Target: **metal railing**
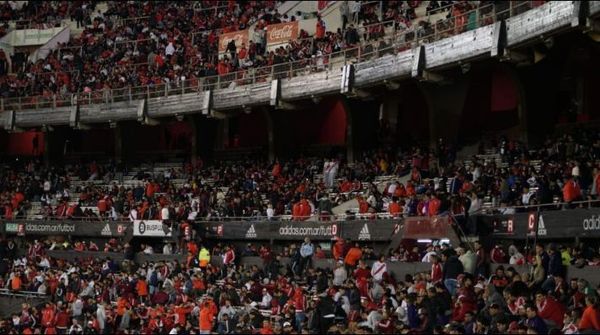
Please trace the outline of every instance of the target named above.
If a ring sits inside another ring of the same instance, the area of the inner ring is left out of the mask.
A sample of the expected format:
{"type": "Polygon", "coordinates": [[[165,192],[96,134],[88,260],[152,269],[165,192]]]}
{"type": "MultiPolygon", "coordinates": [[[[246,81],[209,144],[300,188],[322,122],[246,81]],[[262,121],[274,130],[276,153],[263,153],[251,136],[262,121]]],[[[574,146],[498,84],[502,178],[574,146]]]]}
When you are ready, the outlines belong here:
{"type": "Polygon", "coordinates": [[[41,293],[34,291],[25,291],[21,290],[17,291],[13,291],[5,288],[1,289],[0,290],[0,295],[7,296],[17,297],[34,298],[43,298],[48,296],[49,295],[41,293]]]}
{"type": "MultiPolygon", "coordinates": [[[[331,214],[315,213],[309,216],[294,216],[290,214],[279,215],[270,217],[262,215],[238,216],[212,216],[196,218],[194,222],[228,222],[251,221],[287,221],[310,222],[352,221],[377,220],[396,220],[411,217],[417,217],[420,215],[412,216],[408,216],[401,213],[394,215],[388,212],[377,212],[373,213],[331,214]]],[[[507,209],[518,210],[516,209],[533,211],[541,208],[548,210],[569,210],[565,206],[574,206],[573,209],[582,208],[597,208],[600,203],[600,199],[592,199],[590,200],[574,201],[569,203],[561,201],[549,203],[530,205],[483,208],[476,212],[468,214],[468,216],[481,215],[491,215],[501,213],[507,209]]],[[[43,214],[33,214],[42,216],[35,220],[50,221],[61,221],[68,220],[90,222],[101,222],[114,221],[106,216],[100,216],[95,212],[96,216],[70,217],[43,217],[43,214]]],[[[113,222],[129,222],[127,216],[113,222]]],[[[457,215],[446,212],[439,215],[449,215],[455,218],[457,215]]],[[[32,220],[12,220],[9,222],[17,222],[22,221],[26,222],[32,220]]],[[[90,209],[95,208],[92,206],[81,206],[85,209],[90,209]]]]}
{"type": "MultiPolygon", "coordinates": [[[[498,10],[497,4],[491,4],[439,21],[434,24],[424,23],[419,26],[400,31],[396,29],[397,23],[394,23],[394,32],[374,40],[362,40],[360,45],[336,52],[290,62],[286,62],[263,67],[241,69],[226,74],[187,79],[181,82],[152,84],[144,86],[118,88],[98,91],[74,93],[69,97],[45,97],[41,96],[6,98],[0,99],[0,111],[39,108],[43,106],[62,107],[78,103],[85,104],[130,101],[138,99],[163,97],[167,96],[201,92],[210,89],[215,90],[236,87],[258,83],[265,83],[273,79],[290,78],[315,72],[330,71],[348,63],[357,63],[410,49],[424,43],[429,43],[487,25],[533,8],[533,1],[510,1],[507,8],[498,10]]],[[[387,21],[374,24],[384,26],[387,21]]]]}

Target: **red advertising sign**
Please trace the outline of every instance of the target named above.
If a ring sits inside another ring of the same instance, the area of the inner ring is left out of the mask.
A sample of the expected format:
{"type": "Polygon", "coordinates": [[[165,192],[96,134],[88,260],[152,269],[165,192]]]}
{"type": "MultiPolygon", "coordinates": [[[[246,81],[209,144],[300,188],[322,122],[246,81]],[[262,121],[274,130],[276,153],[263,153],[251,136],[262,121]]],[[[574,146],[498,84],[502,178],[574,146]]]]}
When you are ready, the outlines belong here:
{"type": "Polygon", "coordinates": [[[447,238],[448,236],[449,221],[448,217],[410,217],[405,219],[404,224],[404,231],[403,238],[416,239],[424,238],[435,239],[447,238]]]}
{"type": "Polygon", "coordinates": [[[244,44],[247,48],[249,40],[248,30],[242,30],[233,32],[225,33],[221,33],[219,37],[219,53],[226,53],[228,43],[232,40],[235,40],[236,48],[240,48],[244,44]]]}
{"type": "Polygon", "coordinates": [[[267,44],[271,45],[274,44],[286,43],[290,40],[298,39],[298,33],[299,29],[297,20],[292,22],[283,23],[279,24],[275,24],[267,26],[267,44]]]}

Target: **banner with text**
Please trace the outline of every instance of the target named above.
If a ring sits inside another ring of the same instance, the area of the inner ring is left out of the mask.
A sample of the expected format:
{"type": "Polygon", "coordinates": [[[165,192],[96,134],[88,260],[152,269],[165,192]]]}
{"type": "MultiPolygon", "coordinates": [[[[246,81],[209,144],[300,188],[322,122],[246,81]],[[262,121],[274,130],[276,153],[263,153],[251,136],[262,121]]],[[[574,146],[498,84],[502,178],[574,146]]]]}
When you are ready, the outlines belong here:
{"type": "Polygon", "coordinates": [[[294,40],[298,38],[298,32],[299,30],[298,21],[293,21],[284,23],[268,25],[267,28],[267,43],[269,46],[272,45],[286,43],[291,40],[294,40]]]}
{"type": "Polygon", "coordinates": [[[535,236],[536,220],[537,222],[537,235],[538,239],[548,239],[573,238],[577,236],[581,238],[596,238],[600,237],[600,208],[592,208],[590,209],[579,209],[567,210],[545,211],[540,212],[539,221],[536,212],[526,213],[518,213],[510,215],[478,215],[473,218],[477,220],[478,230],[489,232],[495,237],[502,238],[523,239],[535,236]]]}
{"type": "Polygon", "coordinates": [[[8,234],[14,234],[19,236],[34,235],[69,235],[78,236],[101,237],[114,237],[125,236],[127,229],[131,228],[131,223],[127,222],[95,222],[73,221],[43,221],[8,221],[4,222],[4,232],[8,234]]]}
{"type": "Polygon", "coordinates": [[[165,224],[160,220],[134,220],[133,230],[134,228],[133,234],[134,236],[153,237],[172,237],[172,230],[169,226],[165,224]]]}
{"type": "Polygon", "coordinates": [[[248,30],[242,30],[238,31],[219,34],[219,53],[225,53],[227,50],[227,46],[230,41],[233,40],[235,41],[236,49],[239,50],[243,44],[248,47],[249,38],[249,34],[248,30]]]}
{"type": "Polygon", "coordinates": [[[394,234],[399,231],[398,220],[379,220],[377,221],[356,221],[334,222],[299,222],[295,221],[249,222],[204,222],[208,232],[208,237],[237,240],[239,239],[278,240],[301,240],[308,237],[314,240],[330,240],[336,237],[352,240],[377,241],[389,241],[394,234]]]}

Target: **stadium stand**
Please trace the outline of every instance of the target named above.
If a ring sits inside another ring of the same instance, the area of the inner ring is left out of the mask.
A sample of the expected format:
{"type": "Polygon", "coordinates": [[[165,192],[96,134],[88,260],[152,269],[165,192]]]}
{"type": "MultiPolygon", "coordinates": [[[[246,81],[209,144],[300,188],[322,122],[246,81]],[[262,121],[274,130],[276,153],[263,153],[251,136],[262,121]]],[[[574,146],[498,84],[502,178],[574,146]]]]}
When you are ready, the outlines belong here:
{"type": "MultiPolygon", "coordinates": [[[[496,7],[486,3],[478,5],[465,2],[438,7],[435,11],[425,11],[424,3],[416,2],[386,2],[381,10],[385,12],[385,18],[378,19],[374,7],[379,2],[373,2],[361,7],[356,18],[344,30],[317,32],[317,27],[310,32],[301,30],[296,41],[269,51],[266,47],[265,31],[267,25],[298,20],[295,16],[282,16],[276,12],[274,1],[249,2],[240,7],[231,2],[213,4],[195,3],[152,2],[147,4],[110,2],[105,13],[96,13],[84,2],[79,5],[91,17],[92,23],[65,45],[59,45],[44,59],[32,63],[26,54],[16,53],[9,66],[6,55],[0,54],[0,59],[5,59],[3,77],[0,84],[0,95],[6,98],[27,97],[30,101],[56,99],[60,102],[69,100],[70,94],[78,93],[107,101],[124,94],[129,87],[144,92],[146,87],[176,89],[182,85],[196,87],[202,77],[229,85],[233,82],[239,85],[247,81],[249,75],[261,77],[274,72],[280,77],[310,68],[321,70],[336,57],[360,57],[391,52],[390,41],[398,38],[411,43],[421,39],[444,38],[481,25],[493,23],[492,15],[502,15],[501,11],[496,12],[496,7]],[[250,28],[255,32],[246,47],[229,45],[226,54],[218,50],[219,34],[250,28]],[[188,20],[178,20],[182,16],[188,20]]],[[[45,4],[44,10],[63,11],[45,4]]],[[[398,50],[409,48],[411,44],[404,44],[398,50]]],[[[518,8],[524,10],[528,3],[518,8]]]]}
{"type": "MultiPolygon", "coordinates": [[[[461,49],[455,37],[492,38],[505,45],[508,21],[532,9],[547,9],[545,1],[314,1],[315,12],[293,11],[306,5],[296,2],[256,1],[108,1],[5,2],[0,5],[1,35],[21,30],[68,26],[73,36],[42,59],[30,62],[27,53],[0,52],[0,96],[8,134],[0,134],[0,148],[6,148],[0,171],[0,334],[573,334],[600,333],[600,248],[600,131],[589,118],[597,117],[593,74],[598,2],[568,4],[569,13],[558,14],[572,25],[537,37],[531,45],[501,49],[488,64],[504,62],[505,76],[521,74],[513,88],[491,68],[477,67],[478,57],[458,60],[453,68],[425,73],[421,53],[435,54],[438,40],[461,49]],[[267,106],[239,106],[228,115],[209,109],[207,115],[168,115],[193,128],[179,146],[161,121],[148,118],[146,102],[175,92],[199,94],[225,89],[228,95],[261,82],[271,86],[271,99],[277,100],[277,82],[342,67],[351,74],[350,66],[415,50],[411,80],[428,98],[429,119],[419,119],[418,97],[395,77],[370,90],[352,90],[329,106],[313,95],[284,109],[277,101],[267,106]],[[109,130],[78,124],[79,111],[86,105],[106,106],[133,94],[139,98],[137,125],[108,119],[109,130]],[[499,122],[467,151],[460,142],[472,134],[453,137],[430,129],[417,139],[423,123],[439,123],[455,132],[475,132],[468,119],[478,117],[482,124],[499,122]],[[114,156],[97,152],[84,159],[72,139],[103,141],[115,132],[114,156]],[[343,127],[343,143],[320,139],[309,155],[301,147],[316,124],[323,134],[343,127]],[[281,126],[278,152],[240,145],[239,131],[267,137],[265,146],[273,147],[275,128],[281,126]],[[69,125],[52,125],[44,111],[51,100],[55,108],[69,105],[69,125]],[[295,38],[267,44],[272,26],[298,28],[295,38]],[[21,133],[18,110],[37,116],[37,132],[21,133]],[[122,155],[126,141],[160,143],[166,151],[137,152],[135,143],[122,155]],[[454,120],[454,95],[470,96],[463,109],[478,111],[454,120]],[[223,152],[199,155],[198,133],[218,138],[200,144],[223,152]],[[338,107],[343,116],[317,118],[313,115],[338,107]],[[573,39],[563,59],[551,53],[573,39]],[[244,43],[220,38],[241,32],[244,43]],[[549,98],[551,85],[561,86],[557,99],[549,98]],[[269,126],[256,126],[258,108],[269,126]],[[399,91],[403,99],[395,105],[387,102],[399,91]],[[487,37],[474,33],[478,28],[491,28],[487,37]],[[300,131],[285,138],[281,133],[296,127],[300,131]],[[525,92],[532,80],[540,90],[525,92]],[[158,125],[144,134],[137,128],[158,125]],[[559,80],[544,72],[562,72],[559,80]],[[418,129],[409,134],[398,134],[412,127],[418,129]]],[[[539,10],[540,19],[557,14],[539,10]]],[[[531,18],[521,30],[538,25],[531,18]]]]}
{"type": "Polygon", "coordinates": [[[118,220],[130,218],[132,209],[138,214],[134,219],[161,219],[163,207],[176,214],[176,221],[188,219],[230,220],[234,218],[278,217],[304,220],[334,215],[333,208],[355,198],[359,206],[348,208],[339,218],[350,215],[367,218],[371,216],[434,216],[448,212],[457,217],[501,206],[503,212],[526,211],[529,205],[546,204],[557,209],[563,208],[554,204],[594,199],[600,192],[600,175],[593,165],[580,163],[587,159],[598,160],[598,133],[594,131],[581,131],[576,134],[562,135],[532,151],[516,140],[500,139],[489,151],[457,163],[453,149],[442,143],[432,152],[416,147],[401,153],[379,151],[368,154],[351,165],[343,164],[336,159],[301,158],[278,162],[232,162],[215,166],[177,162],[150,164],[131,167],[113,164],[102,165],[95,162],[47,170],[35,162],[20,162],[19,167],[7,166],[3,172],[4,206],[0,212],[5,219],[23,218],[42,219],[88,218],[98,220],[98,216],[118,220]],[[405,183],[398,183],[399,176],[408,176],[405,183]],[[301,211],[299,206],[309,206],[301,211]]]}

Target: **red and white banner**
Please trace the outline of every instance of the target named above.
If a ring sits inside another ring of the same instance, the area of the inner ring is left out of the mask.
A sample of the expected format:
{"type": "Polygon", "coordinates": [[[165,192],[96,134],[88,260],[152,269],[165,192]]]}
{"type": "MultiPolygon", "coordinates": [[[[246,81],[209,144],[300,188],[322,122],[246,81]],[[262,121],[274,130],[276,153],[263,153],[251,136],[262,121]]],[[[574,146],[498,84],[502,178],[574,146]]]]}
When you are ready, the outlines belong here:
{"type": "Polygon", "coordinates": [[[298,38],[298,34],[299,30],[298,21],[269,25],[267,27],[267,44],[269,45],[285,43],[290,40],[294,40],[298,38]]]}
{"type": "Polygon", "coordinates": [[[220,34],[219,39],[219,53],[226,53],[228,43],[232,40],[235,40],[236,48],[240,49],[243,43],[247,48],[249,40],[249,34],[248,30],[241,30],[239,31],[224,33],[220,34]]]}

